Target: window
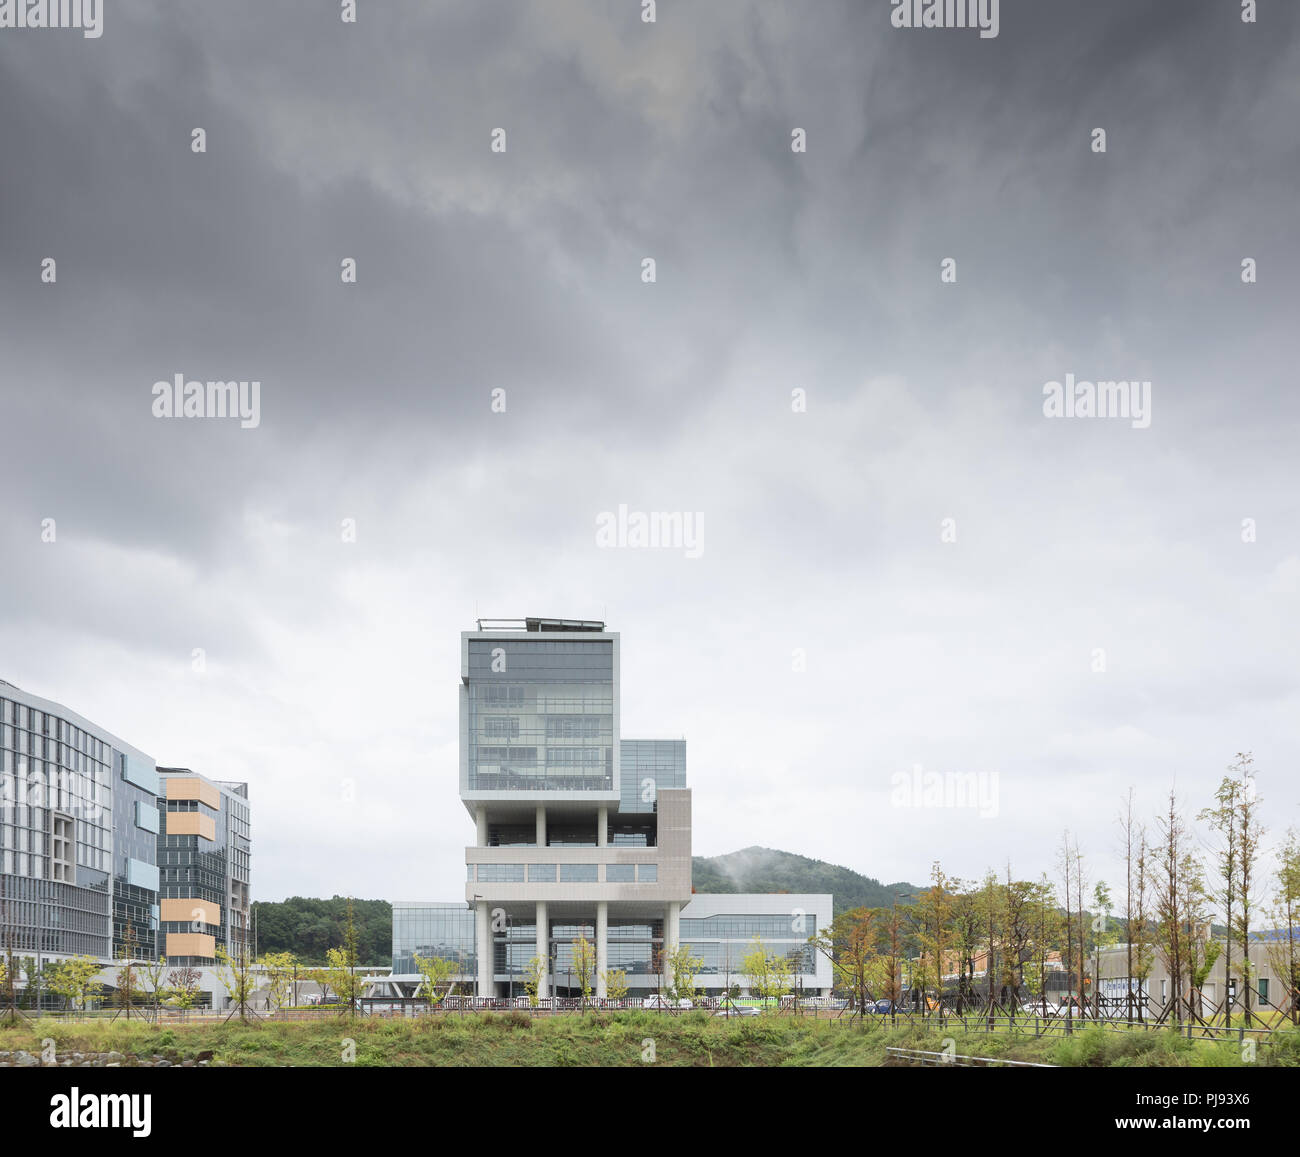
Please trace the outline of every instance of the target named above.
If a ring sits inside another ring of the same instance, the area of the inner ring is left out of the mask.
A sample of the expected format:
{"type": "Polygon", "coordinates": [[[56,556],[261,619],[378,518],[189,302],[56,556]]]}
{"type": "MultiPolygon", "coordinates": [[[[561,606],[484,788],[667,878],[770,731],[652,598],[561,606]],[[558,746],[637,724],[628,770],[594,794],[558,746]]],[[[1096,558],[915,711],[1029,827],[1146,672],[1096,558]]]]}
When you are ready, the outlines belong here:
{"type": "Polygon", "coordinates": [[[478,864],[478,882],[524,882],[524,864],[478,864]]]}
{"type": "Polygon", "coordinates": [[[58,881],[74,882],[75,878],[75,850],[73,840],[73,821],[71,817],[56,814],[52,818],[50,860],[51,878],[58,881]]]}
{"type": "Polygon", "coordinates": [[[638,882],[657,882],[657,864],[641,864],[637,866],[637,878],[638,882]]]}
{"type": "Polygon", "coordinates": [[[1261,1001],[1267,1001],[1269,996],[1269,980],[1266,978],[1260,978],[1258,982],[1258,995],[1261,1001]]]}
{"type": "Polygon", "coordinates": [[[607,864],[606,869],[606,874],[605,878],[607,883],[630,883],[635,881],[635,866],[630,864],[607,864]]]}
{"type": "Polygon", "coordinates": [[[557,864],[533,864],[528,866],[528,880],[532,883],[555,883],[557,864]]]}
{"type": "Polygon", "coordinates": [[[598,881],[598,864],[565,864],[560,866],[560,882],[573,882],[592,883],[598,881]]]}

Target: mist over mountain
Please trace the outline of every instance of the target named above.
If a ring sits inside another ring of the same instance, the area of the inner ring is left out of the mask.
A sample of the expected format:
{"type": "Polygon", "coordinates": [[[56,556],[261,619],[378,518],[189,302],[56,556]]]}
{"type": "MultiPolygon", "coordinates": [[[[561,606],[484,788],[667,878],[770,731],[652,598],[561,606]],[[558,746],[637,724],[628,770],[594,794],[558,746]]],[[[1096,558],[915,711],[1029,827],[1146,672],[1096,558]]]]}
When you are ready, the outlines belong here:
{"type": "Polygon", "coordinates": [[[760,847],[751,847],[717,857],[693,857],[693,886],[697,893],[829,893],[833,895],[835,914],[861,906],[886,908],[897,898],[900,904],[910,902],[922,889],[907,882],[885,883],[845,867],[779,850],[760,847]]]}

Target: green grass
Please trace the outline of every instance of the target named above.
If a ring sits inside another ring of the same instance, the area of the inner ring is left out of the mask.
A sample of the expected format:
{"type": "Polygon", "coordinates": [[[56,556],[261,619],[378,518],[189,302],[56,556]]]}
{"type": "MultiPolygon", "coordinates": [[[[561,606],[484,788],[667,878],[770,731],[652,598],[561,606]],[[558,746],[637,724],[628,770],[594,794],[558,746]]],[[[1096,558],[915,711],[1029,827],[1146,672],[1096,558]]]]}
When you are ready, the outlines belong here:
{"type": "Polygon", "coordinates": [[[1088,1027],[1067,1038],[961,1031],[950,1023],[945,1033],[934,1026],[869,1019],[862,1024],[773,1015],[727,1021],[699,1011],[672,1017],[645,1010],[530,1019],[526,1013],[431,1016],[407,1020],[324,1016],[310,1021],[210,1022],[156,1026],[136,1020],[72,1022],[51,1019],[0,1026],[0,1049],[40,1052],[42,1038],[53,1038],[57,1053],[115,1051],[144,1058],[160,1053],[175,1062],[211,1049],[214,1066],[330,1066],[352,1063],[370,1066],[645,1066],[880,1066],[890,1046],[939,1052],[950,1038],[957,1054],[1089,1067],[1158,1066],[1300,1066],[1300,1036],[1260,1046],[1253,1063],[1244,1059],[1240,1045],[1193,1042],[1168,1031],[1118,1033],[1088,1027]],[[355,1062],[344,1061],[348,1040],[354,1041],[355,1062]]]}

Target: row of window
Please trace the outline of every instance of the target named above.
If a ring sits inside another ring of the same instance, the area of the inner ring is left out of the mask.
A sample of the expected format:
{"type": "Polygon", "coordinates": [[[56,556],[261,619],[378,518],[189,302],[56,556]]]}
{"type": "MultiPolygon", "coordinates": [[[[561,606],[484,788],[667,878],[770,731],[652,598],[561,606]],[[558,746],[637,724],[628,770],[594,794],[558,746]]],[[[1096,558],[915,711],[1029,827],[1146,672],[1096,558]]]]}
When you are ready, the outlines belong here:
{"type": "Polygon", "coordinates": [[[29,730],[35,733],[54,738],[105,763],[111,760],[111,749],[108,744],[87,732],[54,715],[12,700],[0,699],[0,724],[29,730]]]}
{"type": "MultiPolygon", "coordinates": [[[[545,721],[544,731],[541,727],[527,729],[526,734],[553,739],[609,738],[612,734],[612,717],[587,715],[552,715],[543,717],[545,721]]],[[[521,718],[516,715],[487,715],[482,718],[481,734],[485,737],[517,739],[521,733],[521,718]]]]}
{"type": "Polygon", "coordinates": [[[600,883],[599,869],[604,866],[604,883],[656,883],[658,864],[528,864],[469,864],[467,868],[467,882],[492,883],[524,883],[526,866],[528,883],[554,883],[558,880],[562,883],[600,883]]]}

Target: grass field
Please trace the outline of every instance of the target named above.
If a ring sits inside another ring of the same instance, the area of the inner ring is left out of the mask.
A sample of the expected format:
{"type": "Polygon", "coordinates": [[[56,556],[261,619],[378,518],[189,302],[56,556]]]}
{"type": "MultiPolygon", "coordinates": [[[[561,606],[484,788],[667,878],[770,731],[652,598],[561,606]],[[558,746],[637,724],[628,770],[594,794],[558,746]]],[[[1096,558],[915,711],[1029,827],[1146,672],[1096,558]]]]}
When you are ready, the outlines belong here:
{"type": "Polygon", "coordinates": [[[954,1041],[956,1054],[1074,1066],[1300,1067],[1300,1035],[1261,1045],[1250,1063],[1237,1043],[1194,1042],[1165,1031],[1118,1033],[1091,1028],[1064,1039],[936,1029],[868,1020],[865,1024],[775,1015],[726,1022],[701,1012],[672,1016],[635,1011],[540,1018],[533,1022],[525,1013],[432,1016],[415,1019],[323,1018],[311,1021],[153,1025],[138,1021],[38,1021],[0,1027],[0,1049],[40,1053],[42,1038],[53,1039],[58,1054],[115,1051],[144,1058],[158,1053],[175,1062],[210,1049],[212,1065],[237,1066],[521,1066],[880,1066],[890,1046],[941,1052],[945,1035],[954,1041]],[[346,1039],[354,1041],[354,1061],[345,1061],[346,1039]]]}

